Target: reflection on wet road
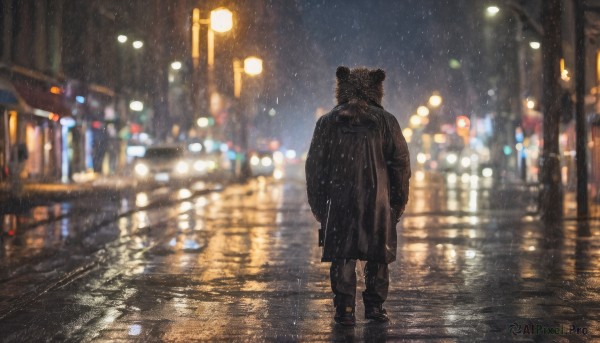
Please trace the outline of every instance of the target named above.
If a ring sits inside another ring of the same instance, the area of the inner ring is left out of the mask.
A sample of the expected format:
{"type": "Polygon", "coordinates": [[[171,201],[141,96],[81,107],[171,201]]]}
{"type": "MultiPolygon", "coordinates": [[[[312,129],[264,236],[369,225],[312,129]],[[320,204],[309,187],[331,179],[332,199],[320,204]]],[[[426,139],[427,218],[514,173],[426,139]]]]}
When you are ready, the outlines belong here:
{"type": "Polygon", "coordinates": [[[327,264],[320,263],[316,225],[306,204],[304,183],[293,178],[278,182],[261,178],[244,185],[233,185],[217,191],[201,191],[208,188],[159,189],[109,203],[56,205],[29,215],[35,219],[6,218],[14,232],[3,242],[0,300],[0,328],[6,341],[61,340],[86,341],[140,340],[187,341],[200,340],[295,341],[431,339],[446,340],[482,339],[503,341],[515,338],[529,340],[587,340],[600,335],[599,267],[600,257],[598,229],[593,226],[591,238],[578,238],[576,225],[557,226],[557,240],[549,240],[548,229],[541,226],[525,207],[514,203],[509,191],[501,192],[448,185],[445,180],[414,180],[410,203],[399,229],[398,260],[391,265],[391,287],[387,307],[394,321],[385,326],[364,322],[360,301],[357,310],[359,324],[347,330],[334,325],[327,264]],[[586,333],[539,336],[527,335],[528,327],[557,327],[585,329],[586,333]],[[498,207],[498,197],[510,199],[498,207]],[[43,221],[36,227],[26,222],[43,221]]]}

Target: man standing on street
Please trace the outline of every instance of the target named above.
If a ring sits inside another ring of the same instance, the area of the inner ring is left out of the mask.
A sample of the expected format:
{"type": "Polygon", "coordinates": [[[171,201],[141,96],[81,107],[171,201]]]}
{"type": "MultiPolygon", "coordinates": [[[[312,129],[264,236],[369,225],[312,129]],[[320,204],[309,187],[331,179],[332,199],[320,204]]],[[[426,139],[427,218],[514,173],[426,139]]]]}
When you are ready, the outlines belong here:
{"type": "Polygon", "coordinates": [[[308,201],[314,215],[321,225],[319,232],[319,245],[323,247],[322,262],[331,262],[330,275],[336,313],[333,320],[343,325],[355,325],[356,271],[356,260],[366,261],[364,273],[366,288],[362,294],[365,308],[365,318],[386,323],[389,319],[383,304],[387,297],[389,282],[388,264],[396,259],[397,238],[396,225],[404,211],[409,192],[410,167],[408,147],[396,118],[382,108],[384,71],[339,66],[336,71],[337,81],[336,97],[338,104],[332,111],[319,119],[316,125],[306,163],[306,173],[308,201]]]}

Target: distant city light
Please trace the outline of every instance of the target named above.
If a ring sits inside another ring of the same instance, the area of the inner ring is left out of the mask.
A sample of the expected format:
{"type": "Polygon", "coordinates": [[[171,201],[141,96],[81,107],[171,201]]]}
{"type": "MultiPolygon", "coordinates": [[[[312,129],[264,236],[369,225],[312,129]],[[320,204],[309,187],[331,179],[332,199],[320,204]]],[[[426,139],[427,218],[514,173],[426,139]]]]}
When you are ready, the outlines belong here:
{"type": "Polygon", "coordinates": [[[209,125],[209,121],[208,118],[204,117],[202,117],[197,120],[197,125],[200,127],[204,128],[208,126],[209,125]]]}
{"type": "Polygon", "coordinates": [[[171,68],[175,70],[180,70],[182,67],[182,63],[179,61],[175,61],[171,63],[171,68]]]}
{"type": "Polygon", "coordinates": [[[144,43],[141,41],[137,40],[133,42],[132,45],[135,49],[139,49],[143,47],[144,43]]]}
{"type": "Polygon", "coordinates": [[[541,43],[536,41],[533,41],[529,43],[529,44],[531,48],[536,50],[540,48],[541,47],[541,43]]]}
{"type": "Polygon", "coordinates": [[[446,161],[450,164],[455,164],[457,162],[458,158],[456,154],[452,153],[451,153],[446,156],[446,161]]]}
{"type": "Polygon", "coordinates": [[[85,97],[81,96],[76,96],[75,98],[77,103],[84,104],[85,102],[85,97]]]}
{"type": "Polygon", "coordinates": [[[527,108],[530,109],[534,109],[535,107],[535,101],[533,100],[527,100],[527,108]]]}
{"type": "Polygon", "coordinates": [[[449,67],[453,69],[460,69],[461,67],[461,62],[456,59],[450,59],[449,62],[449,67]]]}
{"type": "Polygon", "coordinates": [[[421,164],[423,164],[427,161],[427,157],[426,154],[422,153],[418,153],[417,156],[417,162],[421,164]]]}
{"type": "Polygon", "coordinates": [[[131,101],[129,106],[132,111],[136,111],[138,112],[143,110],[144,108],[143,102],[135,100],[133,101],[131,101]]]}
{"type": "Polygon", "coordinates": [[[430,112],[428,108],[425,106],[419,106],[417,109],[417,114],[420,116],[424,117],[428,116],[430,112]]]}
{"type": "Polygon", "coordinates": [[[286,158],[291,159],[292,159],[296,158],[297,154],[295,150],[289,149],[291,150],[287,150],[285,154],[286,158]]]}
{"type": "Polygon", "coordinates": [[[118,42],[123,43],[127,42],[128,38],[126,35],[119,35],[117,38],[118,42]]]}
{"type": "Polygon", "coordinates": [[[420,117],[416,115],[412,115],[410,118],[410,124],[413,126],[417,126],[421,125],[421,117],[420,117]]]}
{"type": "Polygon", "coordinates": [[[435,133],[433,139],[434,137],[434,142],[438,144],[442,144],[446,143],[447,139],[446,134],[440,133],[435,133]]]}
{"type": "Polygon", "coordinates": [[[461,159],[461,163],[462,167],[466,168],[470,166],[471,165],[471,161],[470,157],[464,157],[461,159]]]}
{"type": "Polygon", "coordinates": [[[499,13],[500,12],[500,8],[496,6],[488,6],[486,10],[486,14],[491,17],[492,17],[499,13]]]}
{"type": "Polygon", "coordinates": [[[441,96],[437,94],[433,94],[429,99],[428,104],[432,107],[439,107],[442,103],[442,98],[441,96]]]}
{"type": "Polygon", "coordinates": [[[192,152],[200,152],[202,149],[202,144],[200,143],[191,143],[193,144],[189,144],[188,149],[192,152]]]}

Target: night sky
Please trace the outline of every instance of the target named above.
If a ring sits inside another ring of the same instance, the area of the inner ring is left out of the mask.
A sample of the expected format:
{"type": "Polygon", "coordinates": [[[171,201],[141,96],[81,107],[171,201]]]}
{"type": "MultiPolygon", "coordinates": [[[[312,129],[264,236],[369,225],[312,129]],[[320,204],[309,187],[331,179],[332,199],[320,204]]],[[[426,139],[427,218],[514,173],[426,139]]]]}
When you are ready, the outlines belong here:
{"type": "MultiPolygon", "coordinates": [[[[315,100],[328,109],[334,105],[335,69],[338,65],[375,67],[384,69],[388,75],[384,84],[385,95],[383,103],[387,110],[396,115],[402,125],[420,104],[424,104],[433,90],[447,93],[448,89],[460,89],[461,85],[456,83],[456,79],[462,79],[462,75],[451,75],[457,72],[448,68],[448,61],[452,58],[461,59],[460,55],[464,53],[464,46],[462,32],[466,29],[460,24],[466,20],[462,6],[466,1],[424,0],[408,0],[398,1],[376,0],[369,1],[351,0],[310,0],[299,2],[303,23],[309,35],[308,39],[314,43],[322,56],[322,69],[327,81],[316,84],[320,89],[315,93],[322,96],[315,100]]],[[[308,127],[311,132],[315,119],[302,120],[302,127],[308,127]]],[[[304,131],[298,139],[307,135],[304,131]]]]}

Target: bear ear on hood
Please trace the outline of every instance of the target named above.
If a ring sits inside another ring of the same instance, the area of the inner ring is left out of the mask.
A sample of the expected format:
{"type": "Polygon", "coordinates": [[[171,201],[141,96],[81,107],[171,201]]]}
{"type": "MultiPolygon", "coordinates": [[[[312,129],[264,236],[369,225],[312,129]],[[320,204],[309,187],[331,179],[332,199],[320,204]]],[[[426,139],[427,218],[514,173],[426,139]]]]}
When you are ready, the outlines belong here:
{"type": "Polygon", "coordinates": [[[375,69],[377,70],[370,71],[369,74],[374,83],[379,83],[384,81],[386,76],[384,71],[381,69],[375,69]]]}
{"type": "Polygon", "coordinates": [[[343,81],[347,80],[350,74],[350,69],[347,67],[343,66],[339,66],[336,71],[336,76],[339,80],[343,81]]]}

